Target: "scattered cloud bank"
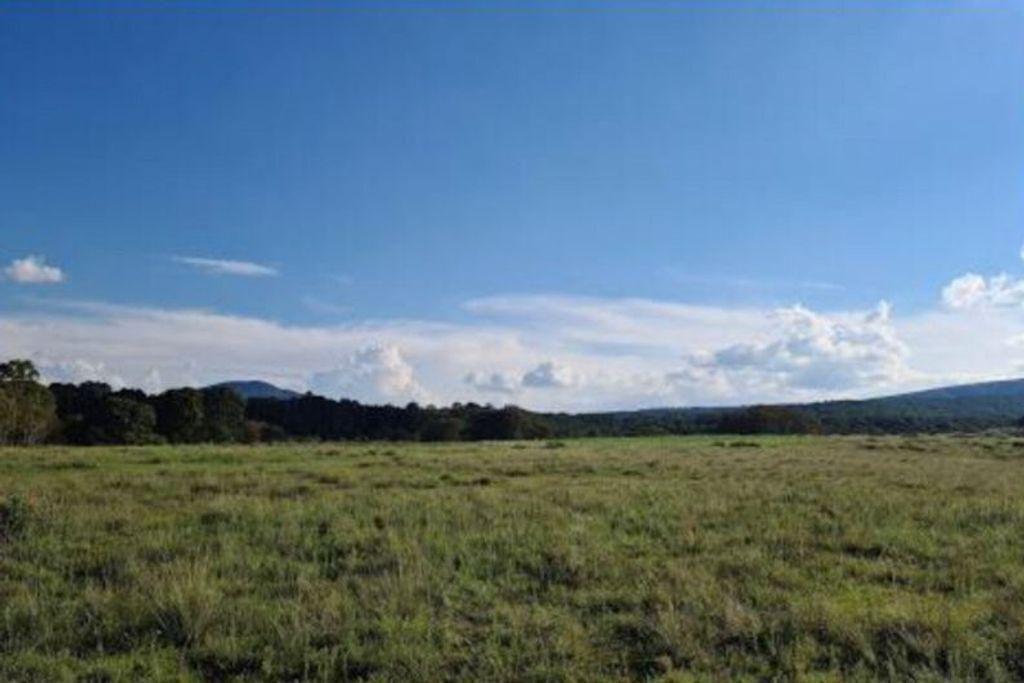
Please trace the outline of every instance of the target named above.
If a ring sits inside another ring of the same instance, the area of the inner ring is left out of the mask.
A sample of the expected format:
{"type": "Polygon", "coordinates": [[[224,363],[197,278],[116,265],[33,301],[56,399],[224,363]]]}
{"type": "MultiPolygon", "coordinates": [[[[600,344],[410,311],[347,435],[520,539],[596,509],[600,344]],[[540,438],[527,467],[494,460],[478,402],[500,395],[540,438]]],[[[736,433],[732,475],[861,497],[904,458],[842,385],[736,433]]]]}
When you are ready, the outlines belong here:
{"type": "Polygon", "coordinates": [[[180,256],[176,256],[172,259],[177,262],[191,266],[205,273],[215,275],[227,275],[249,277],[269,277],[279,275],[279,271],[271,267],[251,262],[243,261],[180,256]]]}
{"type": "Polygon", "coordinates": [[[44,256],[30,255],[23,258],[14,260],[4,268],[3,273],[6,279],[19,284],[55,284],[63,282],[65,278],[64,272],[58,267],[47,265],[44,256]]]}
{"type": "Polygon", "coordinates": [[[907,346],[898,339],[891,321],[891,307],[882,301],[875,310],[863,314],[824,316],[799,305],[772,313],[777,323],[770,339],[761,342],[733,344],[707,355],[696,355],[690,360],[696,366],[720,374],[738,389],[780,391],[787,389],[829,392],[859,389],[864,387],[881,388],[896,385],[911,374],[906,366],[907,346]]]}
{"type": "Polygon", "coordinates": [[[549,361],[545,361],[522,374],[511,372],[492,372],[488,373],[475,371],[469,372],[464,379],[466,384],[483,393],[505,394],[510,396],[518,394],[525,389],[566,388],[576,385],[579,379],[578,375],[569,367],[549,361]]]}
{"type": "Polygon", "coordinates": [[[458,323],[406,320],[380,320],[316,326],[289,326],[268,320],[197,310],[128,307],[91,302],[42,302],[29,314],[0,314],[1,356],[34,358],[47,378],[56,382],[95,380],[156,391],[173,386],[202,385],[230,379],[263,379],[287,388],[377,403],[513,403],[536,409],[584,411],[677,405],[702,405],[860,397],[955,382],[1010,377],[1024,372],[1024,280],[966,274],[951,281],[941,292],[941,306],[900,316],[885,301],[867,310],[821,312],[799,305],[776,309],[705,306],[643,299],[574,297],[558,295],[503,296],[471,300],[464,304],[465,319],[458,323]]]}
{"type": "Polygon", "coordinates": [[[478,401],[554,410],[587,410],[861,396],[960,379],[1013,374],[1024,361],[1024,346],[1009,342],[1024,335],[1024,322],[1002,310],[979,321],[976,313],[945,310],[899,320],[884,303],[874,310],[825,314],[799,306],[776,310],[727,310],[649,301],[536,297],[513,306],[488,305],[488,318],[504,309],[499,321],[476,318],[458,325],[421,321],[380,321],[331,326],[286,326],[272,321],[193,310],[169,310],[68,302],[32,314],[0,316],[3,355],[35,358],[50,381],[98,380],[155,391],[173,386],[200,385],[231,379],[262,379],[288,388],[378,403],[478,401]]]}

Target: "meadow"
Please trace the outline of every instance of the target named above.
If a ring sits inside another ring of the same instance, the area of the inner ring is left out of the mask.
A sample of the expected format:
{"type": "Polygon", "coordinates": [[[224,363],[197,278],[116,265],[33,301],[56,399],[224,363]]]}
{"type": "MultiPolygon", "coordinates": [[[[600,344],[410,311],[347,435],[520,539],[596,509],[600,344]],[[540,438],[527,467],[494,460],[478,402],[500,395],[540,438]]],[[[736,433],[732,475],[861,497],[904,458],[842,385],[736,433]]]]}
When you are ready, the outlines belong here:
{"type": "Polygon", "coordinates": [[[371,443],[260,445],[0,449],[0,681],[375,680],[555,681],[704,680],[1020,680],[1024,672],[1024,442],[1011,437],[691,437],[433,445],[371,443]]]}

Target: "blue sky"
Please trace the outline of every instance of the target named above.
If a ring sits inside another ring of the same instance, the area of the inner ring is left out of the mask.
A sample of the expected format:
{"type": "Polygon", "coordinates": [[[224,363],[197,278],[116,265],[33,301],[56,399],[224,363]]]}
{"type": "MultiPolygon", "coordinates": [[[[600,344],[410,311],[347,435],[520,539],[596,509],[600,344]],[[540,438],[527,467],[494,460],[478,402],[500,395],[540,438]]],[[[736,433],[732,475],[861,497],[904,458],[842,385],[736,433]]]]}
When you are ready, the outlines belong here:
{"type": "Polygon", "coordinates": [[[933,317],[964,320],[964,308],[997,309],[1002,341],[1016,339],[1016,281],[1024,232],[1024,5],[1019,2],[496,3],[318,4],[185,2],[172,5],[7,3],[0,13],[0,259],[60,268],[60,282],[27,282],[12,270],[0,286],[2,346],[37,358],[56,377],[81,371],[134,384],[200,383],[240,371],[297,386],[377,400],[508,400],[539,407],[583,408],[839,395],[1017,372],[1015,364],[928,367],[971,355],[973,347],[919,348],[933,333],[918,328],[933,317]],[[189,322],[200,336],[225,320],[264,325],[307,341],[338,334],[281,370],[269,348],[250,356],[226,343],[205,353],[201,344],[146,356],[147,335],[124,318],[205,315],[189,322]],[[839,346],[873,326],[864,348],[835,352],[862,365],[773,369],[795,333],[822,320],[839,346]],[[979,273],[983,291],[966,306],[952,306],[942,289],[967,273],[979,273]],[[745,345],[765,356],[742,372],[771,375],[752,379],[712,377],[745,345]],[[627,321],[602,337],[578,317],[592,308],[627,321]],[[59,342],[38,331],[41,323],[90,326],[59,342]],[[115,329],[128,330],[119,356],[105,339],[115,329]],[[690,377],[687,390],[665,389],[670,376],[690,377]],[[652,393],[637,390],[640,376],[662,384],[652,393]],[[713,319],[720,338],[692,329],[713,319]],[[438,326],[458,336],[441,344],[438,326]],[[885,300],[884,324],[871,318],[885,300]]]}

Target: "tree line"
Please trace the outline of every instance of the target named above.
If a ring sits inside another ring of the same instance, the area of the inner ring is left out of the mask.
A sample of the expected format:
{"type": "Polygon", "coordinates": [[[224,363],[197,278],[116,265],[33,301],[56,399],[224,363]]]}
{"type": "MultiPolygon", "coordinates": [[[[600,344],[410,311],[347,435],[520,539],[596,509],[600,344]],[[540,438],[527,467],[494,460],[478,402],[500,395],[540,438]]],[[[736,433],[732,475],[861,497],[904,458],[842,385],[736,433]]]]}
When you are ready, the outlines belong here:
{"type": "Polygon", "coordinates": [[[0,444],[63,443],[81,445],[173,443],[258,443],[289,439],[459,441],[718,433],[739,434],[892,433],[976,430],[1016,425],[1020,399],[914,402],[896,399],[709,409],[666,409],[586,414],[538,413],[519,408],[457,403],[449,407],[366,405],[349,399],[334,400],[312,394],[286,399],[264,398],[245,399],[228,387],[172,389],[152,396],[137,389],[116,389],[99,382],[41,384],[39,373],[29,360],[13,360],[0,364],[0,444]]]}
{"type": "Polygon", "coordinates": [[[544,416],[514,407],[498,408],[461,403],[448,408],[422,407],[412,402],[405,407],[364,405],[350,400],[337,401],[310,394],[292,399],[244,399],[229,387],[177,388],[151,396],[138,389],[116,389],[99,382],[41,384],[37,369],[28,360],[14,360],[0,364],[0,444],[64,443],[77,445],[179,443],[250,443],[297,439],[342,440],[409,440],[436,441],[549,438],[555,433],[544,416]]]}

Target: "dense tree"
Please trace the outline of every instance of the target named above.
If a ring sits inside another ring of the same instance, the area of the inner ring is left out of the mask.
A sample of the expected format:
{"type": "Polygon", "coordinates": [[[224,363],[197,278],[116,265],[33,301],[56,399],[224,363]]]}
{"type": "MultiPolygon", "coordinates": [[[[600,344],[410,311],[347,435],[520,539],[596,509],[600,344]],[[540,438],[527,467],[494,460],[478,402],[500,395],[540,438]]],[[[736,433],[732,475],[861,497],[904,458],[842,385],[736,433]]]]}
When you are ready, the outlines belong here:
{"type": "Polygon", "coordinates": [[[205,440],[215,442],[235,442],[243,440],[246,428],[245,401],[230,388],[209,388],[202,392],[203,402],[203,432],[205,440]]]}
{"type": "Polygon", "coordinates": [[[39,374],[30,360],[12,360],[0,365],[0,429],[0,443],[23,444],[33,444],[44,440],[56,425],[56,404],[53,396],[46,387],[38,383],[39,374]]]}
{"type": "Polygon", "coordinates": [[[102,404],[101,421],[96,430],[97,437],[95,443],[130,444],[145,444],[158,442],[159,438],[155,432],[156,416],[154,409],[148,404],[120,394],[106,396],[102,404]]]}
{"type": "Polygon", "coordinates": [[[474,440],[544,439],[552,435],[552,429],[543,417],[514,406],[509,406],[501,409],[486,408],[472,411],[467,427],[468,437],[474,440]]]}
{"type": "Polygon", "coordinates": [[[419,433],[421,440],[431,442],[457,441],[461,439],[465,426],[464,421],[458,418],[440,415],[428,420],[424,423],[419,433]]]}
{"type": "Polygon", "coordinates": [[[760,433],[779,434],[807,434],[820,433],[822,429],[821,424],[816,417],[800,410],[784,406],[761,405],[728,412],[721,418],[718,431],[723,433],[742,434],[756,434],[760,433]]]}
{"type": "Polygon", "coordinates": [[[154,405],[156,411],[157,431],[169,441],[175,443],[193,443],[202,441],[204,436],[204,399],[201,391],[190,388],[168,390],[155,398],[154,405]]]}
{"type": "Polygon", "coordinates": [[[17,408],[15,403],[15,399],[12,393],[7,391],[3,385],[0,385],[0,444],[4,445],[12,442],[12,439],[17,412],[17,408]]]}
{"type": "Polygon", "coordinates": [[[86,445],[104,442],[100,427],[104,421],[104,402],[111,393],[109,385],[97,382],[86,382],[79,385],[57,383],[50,385],[50,390],[55,398],[59,425],[57,435],[60,440],[68,443],[86,445]]]}
{"type": "Polygon", "coordinates": [[[23,359],[14,359],[0,364],[0,382],[39,382],[40,376],[32,361],[23,359]]]}

